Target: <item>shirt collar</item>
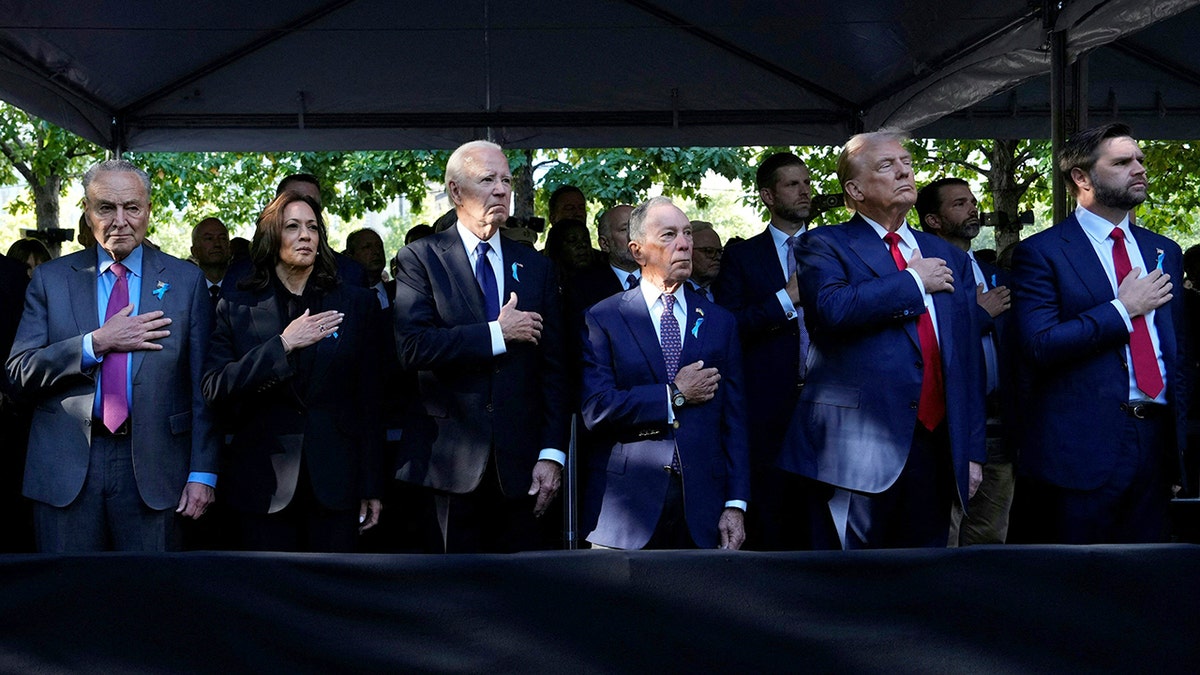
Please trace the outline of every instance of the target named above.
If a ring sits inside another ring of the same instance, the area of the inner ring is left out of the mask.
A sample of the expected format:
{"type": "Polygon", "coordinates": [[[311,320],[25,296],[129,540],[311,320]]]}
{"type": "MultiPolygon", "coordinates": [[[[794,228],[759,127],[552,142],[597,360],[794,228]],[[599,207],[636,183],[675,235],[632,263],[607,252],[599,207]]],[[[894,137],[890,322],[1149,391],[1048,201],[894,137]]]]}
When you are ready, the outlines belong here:
{"type": "MultiPolygon", "coordinates": [[[[901,241],[905,243],[909,248],[916,249],[917,247],[915,237],[906,222],[904,223],[896,230],[896,234],[900,236],[901,241]]],[[[865,216],[858,214],[864,221],[868,223],[880,238],[881,240],[888,234],[888,230],[878,223],[865,216]]]]}
{"type": "MultiPolygon", "coordinates": [[[[648,309],[653,307],[663,294],[663,290],[656,287],[642,277],[640,281],[639,287],[646,302],[648,309]]],[[[671,295],[676,298],[676,304],[686,317],[686,304],[684,288],[686,287],[687,281],[678,287],[671,295]]]]}
{"type": "MultiPolygon", "coordinates": [[[[141,272],[143,259],[143,245],[138,245],[122,262],[128,272],[138,277],[142,276],[141,272]]],[[[103,275],[115,261],[111,255],[103,248],[98,245],[96,247],[98,257],[97,262],[97,276],[103,275]]]]}
{"type": "MultiPolygon", "coordinates": [[[[474,254],[478,245],[482,240],[458,221],[456,221],[456,229],[465,248],[469,256],[474,254]]],[[[501,253],[499,249],[500,243],[498,229],[491,239],[487,240],[491,247],[491,250],[495,252],[499,255],[501,253]]]]}
{"type": "MultiPolygon", "coordinates": [[[[785,246],[788,239],[793,237],[776,227],[773,222],[768,225],[768,231],[770,234],[777,249],[778,248],[785,246]]],[[[798,231],[795,236],[797,237],[806,232],[807,228],[805,227],[798,231]]]]}
{"type": "Polygon", "coordinates": [[[1087,235],[1097,243],[1104,243],[1109,237],[1114,227],[1119,227],[1124,233],[1127,241],[1130,237],[1128,215],[1117,225],[1093,213],[1082,207],[1077,207],[1075,215],[1081,227],[1087,235]]]}

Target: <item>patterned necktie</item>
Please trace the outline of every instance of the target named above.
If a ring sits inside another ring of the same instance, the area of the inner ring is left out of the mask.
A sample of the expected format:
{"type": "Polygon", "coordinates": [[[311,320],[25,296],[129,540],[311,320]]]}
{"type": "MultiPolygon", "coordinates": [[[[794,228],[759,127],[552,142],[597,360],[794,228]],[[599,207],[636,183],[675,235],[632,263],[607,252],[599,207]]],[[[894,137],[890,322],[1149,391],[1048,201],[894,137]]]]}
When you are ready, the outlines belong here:
{"type": "MultiPolygon", "coordinates": [[[[799,330],[799,348],[798,381],[803,382],[806,376],[807,358],[810,347],[810,339],[807,332],[802,308],[796,306],[796,312],[799,330]]],[[[787,238],[786,242],[787,254],[787,282],[797,273],[797,264],[795,256],[795,250],[799,234],[787,238]]]]}
{"type": "MultiPolygon", "coordinates": [[[[129,417],[129,410],[126,387],[126,373],[129,354],[125,352],[108,352],[101,365],[101,406],[103,423],[108,430],[115,433],[129,417]]],[[[115,262],[109,268],[116,277],[105,312],[105,322],[129,304],[128,282],[126,275],[127,269],[120,262],[115,262]]]]}
{"type": "Polygon", "coordinates": [[[637,277],[634,273],[629,273],[626,279],[626,290],[631,290],[637,286],[639,282],[637,277]]]}
{"type": "Polygon", "coordinates": [[[677,374],[682,347],[682,340],[679,325],[674,315],[673,310],[676,300],[672,294],[663,294],[661,298],[663,305],[663,312],[660,318],[661,345],[666,366],[667,381],[672,382],[677,374]]]}
{"type": "Polygon", "coordinates": [[[486,255],[491,249],[490,244],[481,241],[476,248],[477,258],[475,269],[475,275],[483,294],[487,318],[488,322],[497,320],[500,311],[498,286],[494,271],[486,255]]]}
{"type": "MultiPolygon", "coordinates": [[[[1164,385],[1144,314],[1131,319],[1134,330],[1130,337],[1130,348],[1135,379],[1139,389],[1151,398],[1157,398],[1163,389],[1164,385]]],[[[1132,266],[1125,244],[1125,233],[1119,228],[1114,228],[1109,238],[1113,239],[1113,259],[1116,279],[1118,286],[1131,271],[1132,266]]]]}
{"type": "MultiPolygon", "coordinates": [[[[926,429],[933,431],[945,418],[945,400],[944,385],[940,352],[930,313],[926,310],[918,318],[917,327],[923,365],[922,384],[918,408],[918,419],[926,429]]],[[[907,270],[907,263],[899,249],[900,235],[890,231],[883,239],[888,243],[893,260],[899,270],[907,270]]]]}

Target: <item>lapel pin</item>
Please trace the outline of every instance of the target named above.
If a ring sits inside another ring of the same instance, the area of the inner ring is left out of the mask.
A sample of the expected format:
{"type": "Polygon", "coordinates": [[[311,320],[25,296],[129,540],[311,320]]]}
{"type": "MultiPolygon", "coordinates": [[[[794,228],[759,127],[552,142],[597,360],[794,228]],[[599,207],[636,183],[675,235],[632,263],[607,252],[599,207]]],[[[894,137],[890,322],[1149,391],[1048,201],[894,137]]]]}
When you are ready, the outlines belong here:
{"type": "Polygon", "coordinates": [[[156,288],[151,292],[161,301],[164,295],[170,288],[170,284],[166,282],[162,281],[158,281],[156,288]]]}
{"type": "Polygon", "coordinates": [[[699,331],[700,327],[704,320],[702,316],[699,318],[697,318],[692,328],[691,332],[694,338],[698,338],[699,331]]]}
{"type": "Polygon", "coordinates": [[[515,281],[520,282],[518,271],[521,268],[523,268],[523,264],[514,262],[511,267],[512,276],[515,281]]]}

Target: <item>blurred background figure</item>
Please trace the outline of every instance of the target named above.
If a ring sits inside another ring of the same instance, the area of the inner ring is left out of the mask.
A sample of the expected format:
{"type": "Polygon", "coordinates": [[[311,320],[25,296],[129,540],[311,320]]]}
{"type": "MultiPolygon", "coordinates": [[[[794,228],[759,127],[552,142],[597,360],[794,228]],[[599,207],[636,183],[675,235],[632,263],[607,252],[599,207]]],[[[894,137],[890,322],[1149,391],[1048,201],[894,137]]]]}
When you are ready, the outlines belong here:
{"type": "Polygon", "coordinates": [[[27,268],[27,276],[31,278],[35,268],[51,259],[51,255],[44,243],[37,239],[29,238],[23,238],[15,241],[8,250],[6,256],[9,258],[25,264],[27,268]]]}

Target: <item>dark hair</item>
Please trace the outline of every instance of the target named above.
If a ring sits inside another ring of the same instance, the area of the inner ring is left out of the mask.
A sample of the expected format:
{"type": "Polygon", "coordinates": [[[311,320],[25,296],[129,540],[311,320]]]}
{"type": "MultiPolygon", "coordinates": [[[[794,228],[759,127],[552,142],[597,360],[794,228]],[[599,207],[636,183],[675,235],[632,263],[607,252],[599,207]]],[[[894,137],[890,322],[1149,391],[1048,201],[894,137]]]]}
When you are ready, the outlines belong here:
{"type": "Polygon", "coordinates": [[[30,255],[37,258],[42,262],[48,262],[51,258],[50,252],[44,243],[40,240],[33,238],[28,237],[15,240],[6,253],[6,257],[11,258],[25,264],[30,255]]]}
{"type": "Polygon", "coordinates": [[[423,223],[415,225],[406,232],[404,239],[404,244],[407,245],[420,239],[434,234],[434,230],[432,226],[423,223]]]}
{"type": "Polygon", "coordinates": [[[580,228],[590,239],[590,233],[583,221],[571,218],[566,218],[551,226],[547,232],[544,254],[562,268],[564,255],[566,251],[566,237],[569,230],[573,228],[580,228]]]}
{"type": "Polygon", "coordinates": [[[260,291],[269,287],[278,262],[285,220],[284,215],[287,205],[296,202],[304,202],[311,207],[315,215],[319,236],[316,259],[310,280],[321,290],[330,290],[339,284],[334,253],[329,245],[326,227],[319,207],[311,197],[288,190],[278,196],[266,207],[258,218],[250,249],[252,272],[238,284],[239,288],[260,291]]]}
{"type": "Polygon", "coordinates": [[[791,152],[781,152],[770,155],[759,166],[756,173],[756,185],[758,189],[772,189],[778,181],[777,172],[787,166],[806,166],[803,160],[791,152]]]}
{"type": "Polygon", "coordinates": [[[361,228],[350,233],[346,238],[345,244],[347,253],[345,254],[349,255],[349,251],[354,247],[355,243],[359,238],[373,234],[376,236],[382,241],[382,236],[374,230],[370,228],[361,228]]]}
{"type": "Polygon", "coordinates": [[[920,225],[923,230],[925,229],[925,217],[930,214],[936,214],[940,209],[942,204],[941,189],[946,186],[957,185],[969,187],[969,183],[964,179],[953,177],[946,177],[934,181],[923,187],[918,193],[915,206],[917,211],[920,225]]]}
{"type": "Polygon", "coordinates": [[[582,197],[586,198],[581,189],[572,185],[562,185],[552,192],[549,198],[548,205],[549,214],[553,214],[557,205],[561,198],[567,194],[576,193],[582,197]]]}
{"type": "Polygon", "coordinates": [[[1111,123],[1081,130],[1072,135],[1067,139],[1059,153],[1058,166],[1065,184],[1072,195],[1077,194],[1078,188],[1071,175],[1073,169],[1077,168],[1090,173],[1099,157],[1097,150],[1102,142],[1110,138],[1133,137],[1130,127],[1122,123],[1111,123]]]}
{"type": "Polygon", "coordinates": [[[289,184],[295,182],[307,183],[316,187],[319,194],[321,190],[320,182],[315,175],[307,173],[299,173],[289,175],[282,179],[278,185],[276,191],[276,197],[284,193],[287,189],[289,184]]]}

